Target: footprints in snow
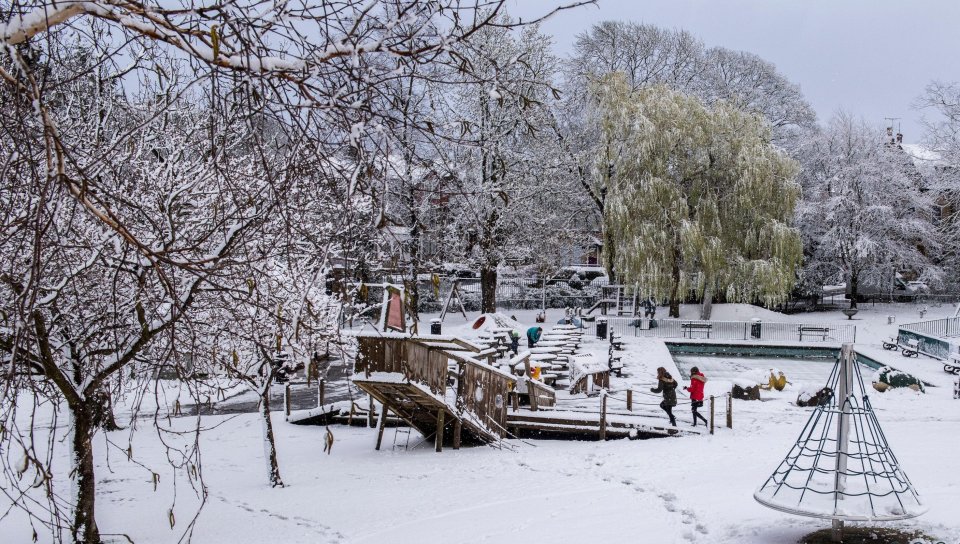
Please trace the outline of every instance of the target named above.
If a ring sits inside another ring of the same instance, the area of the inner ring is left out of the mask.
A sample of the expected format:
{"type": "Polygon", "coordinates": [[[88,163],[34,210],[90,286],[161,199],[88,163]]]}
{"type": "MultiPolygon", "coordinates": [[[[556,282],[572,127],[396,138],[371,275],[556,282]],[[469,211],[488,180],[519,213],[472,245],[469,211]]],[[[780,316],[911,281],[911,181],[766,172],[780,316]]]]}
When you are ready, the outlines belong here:
{"type": "Polygon", "coordinates": [[[310,519],[294,515],[285,515],[273,512],[264,508],[256,509],[243,502],[235,502],[221,496],[215,496],[218,500],[227,505],[239,508],[251,514],[261,514],[285,522],[292,522],[298,526],[317,533],[317,536],[325,539],[324,542],[332,542],[337,543],[342,542],[346,539],[343,534],[329,526],[322,524],[310,519]]]}

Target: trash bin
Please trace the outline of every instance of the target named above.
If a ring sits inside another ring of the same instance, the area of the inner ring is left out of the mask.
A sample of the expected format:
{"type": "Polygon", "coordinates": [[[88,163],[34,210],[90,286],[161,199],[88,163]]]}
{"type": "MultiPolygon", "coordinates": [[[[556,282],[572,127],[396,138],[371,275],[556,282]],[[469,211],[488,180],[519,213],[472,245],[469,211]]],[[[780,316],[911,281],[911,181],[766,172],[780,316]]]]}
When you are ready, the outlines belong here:
{"type": "Polygon", "coordinates": [[[442,330],[441,325],[441,321],[435,318],[431,320],[430,329],[430,333],[433,335],[440,335],[442,330]]]}
{"type": "Polygon", "coordinates": [[[761,323],[760,319],[756,318],[751,318],[751,328],[750,326],[751,333],[751,337],[755,339],[761,339],[761,323]]]}
{"type": "Polygon", "coordinates": [[[606,339],[607,337],[608,326],[607,319],[598,317],[596,321],[596,334],[597,338],[602,339],[606,339]]]}

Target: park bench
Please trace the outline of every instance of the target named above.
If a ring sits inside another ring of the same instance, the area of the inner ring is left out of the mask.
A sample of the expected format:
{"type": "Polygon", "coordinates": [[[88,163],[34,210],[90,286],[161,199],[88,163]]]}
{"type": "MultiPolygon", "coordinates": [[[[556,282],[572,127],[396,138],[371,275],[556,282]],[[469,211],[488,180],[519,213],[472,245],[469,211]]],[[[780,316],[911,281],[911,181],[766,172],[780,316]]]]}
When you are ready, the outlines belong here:
{"type": "Polygon", "coordinates": [[[948,362],[944,364],[944,370],[949,373],[960,375],[960,354],[950,354],[949,357],[948,362]]]}
{"type": "Polygon", "coordinates": [[[614,373],[619,377],[622,377],[623,364],[620,357],[610,357],[608,365],[610,371],[614,373]]]}
{"type": "Polygon", "coordinates": [[[623,346],[624,344],[621,336],[614,333],[610,333],[610,344],[612,349],[619,350],[624,350],[623,346]]]}
{"type": "Polygon", "coordinates": [[[906,341],[906,344],[902,348],[902,355],[906,357],[917,357],[919,353],[919,341],[915,339],[910,339],[906,341]]]}
{"type": "Polygon", "coordinates": [[[710,338],[713,325],[710,323],[682,323],[681,327],[684,337],[692,339],[694,332],[706,333],[706,338],[710,338]]]}
{"type": "Polygon", "coordinates": [[[888,350],[896,350],[898,347],[898,340],[894,336],[882,341],[883,349],[888,350]]]}
{"type": "Polygon", "coordinates": [[[821,340],[826,340],[830,330],[828,327],[812,326],[801,325],[799,328],[799,338],[801,342],[806,334],[809,338],[811,336],[819,336],[821,340]]]}

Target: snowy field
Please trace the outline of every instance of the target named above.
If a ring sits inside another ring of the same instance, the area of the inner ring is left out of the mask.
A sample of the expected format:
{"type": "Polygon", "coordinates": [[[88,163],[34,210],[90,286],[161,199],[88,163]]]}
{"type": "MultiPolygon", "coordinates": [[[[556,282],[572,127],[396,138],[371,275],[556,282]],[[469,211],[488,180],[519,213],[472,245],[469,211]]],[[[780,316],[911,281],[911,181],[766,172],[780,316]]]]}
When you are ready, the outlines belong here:
{"type": "MultiPolygon", "coordinates": [[[[636,542],[790,543],[809,532],[828,526],[826,522],[783,514],[758,505],[751,496],[788,451],[811,412],[793,405],[800,386],[794,383],[782,392],[763,392],[764,402],[734,401],[734,429],[718,428],[716,435],[639,441],[577,442],[537,440],[508,441],[503,449],[480,447],[434,453],[432,444],[392,449],[396,431],[387,428],[383,451],[374,451],[375,429],[330,427],[335,437],[332,455],[322,453],[325,428],[288,425],[279,412],[274,417],[284,489],[268,488],[258,415],[204,416],[202,480],[210,494],[193,530],[194,543],[485,543],[636,542]]],[[[914,360],[880,349],[879,341],[897,330],[886,318],[893,313],[900,323],[918,320],[915,306],[866,308],[857,317],[859,348],[881,361],[916,374],[935,385],[925,395],[902,389],[870,397],[893,450],[930,509],[925,516],[893,525],[920,529],[949,544],[960,543],[956,501],[960,494],[960,473],[956,470],[960,401],[952,399],[952,381],[938,362],[922,356],[914,360]]],[[[121,449],[108,448],[102,435],[98,437],[98,518],[102,533],[125,533],[136,544],[177,542],[200,504],[189,485],[189,469],[171,469],[157,435],[144,425],[133,437],[133,463],[121,449]],[[144,464],[161,474],[157,490],[144,464]],[[168,511],[172,508],[177,523],[171,530],[168,511]]],[[[652,385],[656,366],[676,369],[662,341],[627,337],[625,377],[612,380],[614,394],[628,387],[644,392],[652,385]]],[[[714,318],[811,322],[812,315],[784,316],[749,306],[717,306],[714,318]]],[[[18,510],[1,507],[0,543],[30,542],[32,530],[18,510]]],[[[707,394],[723,395],[733,377],[707,365],[707,394]]],[[[778,365],[794,382],[815,382],[818,376],[786,362],[778,365]]],[[[448,317],[444,334],[473,334],[460,316],[448,317]]],[[[814,314],[820,322],[848,322],[840,312],[814,314]]],[[[956,308],[947,305],[930,309],[927,318],[952,315],[956,308]]],[[[197,423],[194,418],[173,419],[172,426],[185,430],[197,423]]],[[[110,441],[126,446],[128,430],[109,434],[110,441]]],[[[605,343],[592,339],[583,348],[604,353],[605,343]]],[[[679,425],[690,425],[690,414],[678,406],[679,425]]],[[[651,396],[638,404],[659,417],[651,396]]],[[[534,312],[515,312],[520,321],[532,324],[534,312]]],[[[683,313],[692,317],[697,309],[689,306],[683,313]]],[[[176,434],[164,438],[177,445],[176,434]]],[[[50,539],[39,530],[41,543],[50,539]]],[[[128,541],[114,534],[113,542],[128,541]]]]}

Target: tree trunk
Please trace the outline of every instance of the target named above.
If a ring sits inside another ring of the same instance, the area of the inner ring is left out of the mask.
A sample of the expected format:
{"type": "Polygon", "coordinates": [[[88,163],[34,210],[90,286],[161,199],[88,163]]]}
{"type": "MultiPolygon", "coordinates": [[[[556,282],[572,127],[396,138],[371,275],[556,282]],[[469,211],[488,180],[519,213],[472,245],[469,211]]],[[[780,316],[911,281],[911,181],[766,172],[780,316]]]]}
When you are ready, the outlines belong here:
{"type": "Polygon", "coordinates": [[[675,248],[675,254],[672,267],[672,275],[671,273],[672,283],[670,301],[669,317],[676,318],[680,318],[680,281],[681,277],[680,272],[680,250],[675,248]]]}
{"type": "Polygon", "coordinates": [[[72,532],[72,538],[75,543],[92,544],[100,544],[100,539],[95,517],[96,483],[94,466],[92,437],[96,429],[90,414],[91,409],[85,406],[78,409],[71,408],[74,428],[72,440],[73,458],[73,472],[76,479],[76,502],[72,532]]]}
{"type": "Polygon", "coordinates": [[[857,308],[858,288],[858,273],[852,272],[850,279],[850,308],[855,309],[857,308]]]}
{"type": "Polygon", "coordinates": [[[263,421],[264,443],[264,452],[268,462],[268,477],[271,487],[284,487],[279,470],[275,441],[270,413],[270,384],[273,380],[269,380],[261,392],[261,414],[263,421]]]}
{"type": "Polygon", "coordinates": [[[713,287],[708,285],[705,290],[704,295],[700,316],[700,320],[710,321],[712,314],[713,287]]]}
{"type": "Polygon", "coordinates": [[[490,267],[484,264],[480,270],[481,296],[481,312],[486,313],[492,313],[496,312],[496,299],[497,277],[497,271],[496,267],[490,267]]]}
{"type": "Polygon", "coordinates": [[[609,229],[603,224],[603,244],[601,249],[602,255],[602,261],[605,269],[608,275],[608,280],[609,284],[614,285],[618,283],[618,280],[615,267],[616,252],[614,243],[609,233],[609,229]]]}

